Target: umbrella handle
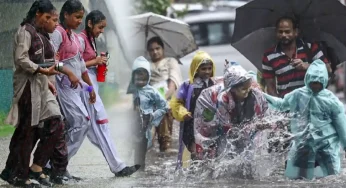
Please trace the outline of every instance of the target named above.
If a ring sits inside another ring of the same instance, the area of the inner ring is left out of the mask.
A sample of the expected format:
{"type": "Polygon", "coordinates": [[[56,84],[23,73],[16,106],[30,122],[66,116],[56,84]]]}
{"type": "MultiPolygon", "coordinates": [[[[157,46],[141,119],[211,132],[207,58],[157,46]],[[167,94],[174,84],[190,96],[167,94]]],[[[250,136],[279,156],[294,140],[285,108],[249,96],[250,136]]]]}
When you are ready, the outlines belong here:
{"type": "Polygon", "coordinates": [[[149,31],[147,24],[145,27],[145,36],[147,39],[148,36],[148,31],[149,33],[148,29],[149,31]]]}
{"type": "Polygon", "coordinates": [[[229,65],[229,62],[226,58],[225,60],[225,67],[228,63],[229,65]]]}

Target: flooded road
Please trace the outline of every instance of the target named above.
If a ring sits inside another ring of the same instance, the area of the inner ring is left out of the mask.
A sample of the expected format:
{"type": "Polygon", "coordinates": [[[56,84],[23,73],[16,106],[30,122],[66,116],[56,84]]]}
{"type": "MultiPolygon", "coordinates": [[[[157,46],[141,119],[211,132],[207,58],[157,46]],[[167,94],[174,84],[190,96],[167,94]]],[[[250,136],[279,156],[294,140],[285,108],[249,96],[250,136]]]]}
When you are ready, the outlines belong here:
{"type": "MultiPolygon", "coordinates": [[[[199,176],[187,178],[181,175],[174,174],[176,155],[172,155],[164,157],[160,156],[157,148],[158,144],[148,152],[147,159],[147,171],[142,173],[137,173],[130,177],[126,178],[117,178],[111,173],[105,160],[101,152],[86,139],[77,155],[71,160],[68,168],[71,174],[83,178],[82,182],[71,182],[67,185],[57,187],[88,187],[93,188],[97,187],[108,188],[108,187],[121,188],[160,187],[165,188],[192,187],[190,188],[239,187],[306,187],[315,188],[324,187],[344,187],[346,180],[346,163],[344,159],[343,164],[343,169],[341,175],[334,177],[328,177],[320,180],[308,181],[290,181],[283,178],[283,167],[277,169],[269,176],[261,178],[261,180],[247,180],[225,177],[224,176],[217,179],[207,178],[202,178],[199,176]]],[[[131,107],[131,105],[124,103],[108,110],[112,135],[115,140],[117,148],[121,158],[129,165],[133,165],[133,155],[130,155],[128,148],[128,136],[127,112],[131,107]]],[[[0,139],[0,169],[3,170],[8,153],[8,149],[10,138],[0,139]]],[[[178,129],[176,124],[174,128],[174,147],[177,148],[178,129]]],[[[6,183],[0,180],[0,187],[11,187],[6,183]]],[[[271,160],[271,156],[263,156],[267,160],[271,160]]]]}

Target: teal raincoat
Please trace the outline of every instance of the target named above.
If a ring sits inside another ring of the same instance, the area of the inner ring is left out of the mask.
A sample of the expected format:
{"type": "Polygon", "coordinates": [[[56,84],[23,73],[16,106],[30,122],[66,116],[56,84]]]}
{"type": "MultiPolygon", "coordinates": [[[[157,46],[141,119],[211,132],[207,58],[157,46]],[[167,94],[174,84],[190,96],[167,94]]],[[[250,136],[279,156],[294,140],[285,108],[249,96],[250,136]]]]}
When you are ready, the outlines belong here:
{"type": "Polygon", "coordinates": [[[162,119],[167,112],[169,107],[167,102],[158,91],[158,90],[151,86],[149,84],[151,72],[150,71],[150,64],[144,57],[140,56],[134,61],[132,71],[132,78],[128,89],[128,93],[132,93],[134,101],[138,97],[140,100],[140,108],[143,115],[151,114],[152,118],[151,122],[149,122],[149,126],[146,132],[146,137],[148,140],[148,147],[152,146],[151,140],[152,142],[152,136],[151,132],[152,126],[158,127],[162,119]],[[143,68],[148,71],[149,77],[147,85],[141,88],[137,88],[134,84],[133,78],[133,74],[135,70],[140,69],[138,68],[143,68]]]}
{"type": "Polygon", "coordinates": [[[285,174],[288,178],[294,179],[302,177],[309,179],[316,177],[321,177],[338,174],[340,171],[340,142],[345,150],[346,143],[346,119],[344,107],[338,98],[330,91],[326,89],[328,81],[328,73],[325,63],[320,60],[315,60],[309,67],[305,76],[305,86],[295,90],[288,94],[282,99],[264,94],[270,106],[283,111],[289,110],[293,117],[290,125],[294,138],[288,155],[288,159],[285,174]],[[321,82],[324,88],[319,93],[314,93],[309,87],[310,82],[321,82]],[[319,167],[315,168],[315,161],[319,163],[319,167]]]}

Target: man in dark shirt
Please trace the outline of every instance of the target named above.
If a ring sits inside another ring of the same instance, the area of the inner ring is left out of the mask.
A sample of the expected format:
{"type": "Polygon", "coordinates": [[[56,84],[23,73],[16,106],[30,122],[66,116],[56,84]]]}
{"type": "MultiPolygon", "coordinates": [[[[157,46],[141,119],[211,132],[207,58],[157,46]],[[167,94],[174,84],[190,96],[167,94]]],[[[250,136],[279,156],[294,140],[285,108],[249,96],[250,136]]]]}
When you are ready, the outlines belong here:
{"type": "Polygon", "coordinates": [[[331,70],[328,59],[324,55],[318,43],[308,43],[299,38],[298,37],[298,29],[296,21],[290,17],[281,17],[276,24],[276,36],[278,40],[278,44],[265,52],[262,62],[262,76],[266,84],[268,94],[281,97],[295,89],[304,86],[304,79],[306,71],[313,60],[320,59],[326,63],[328,71],[331,72],[331,70]]]}

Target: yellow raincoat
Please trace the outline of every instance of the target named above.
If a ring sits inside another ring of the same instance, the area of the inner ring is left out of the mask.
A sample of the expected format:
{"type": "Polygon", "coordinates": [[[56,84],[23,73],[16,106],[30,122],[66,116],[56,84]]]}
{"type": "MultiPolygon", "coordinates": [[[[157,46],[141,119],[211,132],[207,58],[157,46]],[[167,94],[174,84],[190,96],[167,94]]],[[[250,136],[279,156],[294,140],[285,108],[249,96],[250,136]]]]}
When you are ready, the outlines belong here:
{"type": "Polygon", "coordinates": [[[179,149],[178,160],[177,165],[178,163],[177,169],[182,165],[182,161],[188,161],[190,155],[186,148],[184,152],[184,156],[183,158],[184,143],[188,147],[190,151],[195,150],[194,143],[194,136],[193,127],[191,124],[192,120],[184,122],[184,117],[188,114],[193,116],[192,112],[194,111],[194,105],[190,106],[197,98],[199,94],[196,94],[194,89],[203,89],[203,84],[208,83],[207,88],[215,83],[214,79],[203,80],[197,77],[195,77],[197,73],[199,67],[207,60],[211,61],[213,65],[213,70],[211,78],[213,77],[215,72],[215,66],[214,62],[210,56],[210,55],[203,51],[198,51],[193,58],[190,67],[189,76],[189,80],[185,81],[179,88],[175,96],[173,96],[170,102],[170,105],[172,112],[173,117],[177,120],[181,122],[179,140],[179,149]]]}
{"type": "Polygon", "coordinates": [[[182,95],[186,94],[186,96],[191,98],[192,93],[187,93],[188,91],[183,88],[185,86],[188,90],[188,87],[192,87],[189,85],[193,85],[195,76],[199,67],[203,61],[203,60],[207,59],[213,62],[213,73],[212,77],[214,76],[215,70],[215,66],[214,62],[208,53],[207,53],[203,51],[198,51],[193,58],[193,59],[190,66],[189,76],[189,80],[185,81],[180,87],[177,92],[177,95],[172,97],[171,102],[170,100],[170,105],[172,112],[173,117],[177,120],[180,121],[184,121],[184,116],[185,116],[190,113],[188,109],[189,104],[186,104],[187,100],[186,98],[182,99],[177,96],[182,95]]]}

